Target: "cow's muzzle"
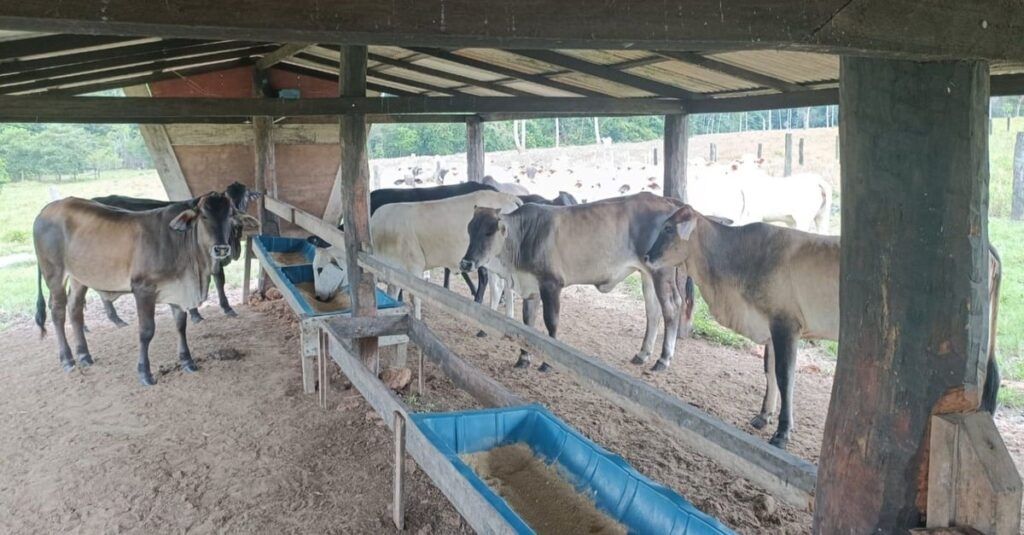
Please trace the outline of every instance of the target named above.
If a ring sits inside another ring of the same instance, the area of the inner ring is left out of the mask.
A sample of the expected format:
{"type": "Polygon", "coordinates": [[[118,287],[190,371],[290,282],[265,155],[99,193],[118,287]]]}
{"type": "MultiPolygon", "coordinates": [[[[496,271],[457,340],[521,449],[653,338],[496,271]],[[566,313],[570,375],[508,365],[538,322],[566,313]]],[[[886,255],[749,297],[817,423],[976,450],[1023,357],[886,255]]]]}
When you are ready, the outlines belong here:
{"type": "Polygon", "coordinates": [[[472,270],[474,266],[474,262],[465,258],[460,261],[459,265],[460,271],[464,273],[468,272],[472,270]]]}
{"type": "Polygon", "coordinates": [[[215,259],[220,260],[224,259],[230,256],[231,253],[231,249],[230,245],[215,245],[211,247],[211,254],[215,259]]]}

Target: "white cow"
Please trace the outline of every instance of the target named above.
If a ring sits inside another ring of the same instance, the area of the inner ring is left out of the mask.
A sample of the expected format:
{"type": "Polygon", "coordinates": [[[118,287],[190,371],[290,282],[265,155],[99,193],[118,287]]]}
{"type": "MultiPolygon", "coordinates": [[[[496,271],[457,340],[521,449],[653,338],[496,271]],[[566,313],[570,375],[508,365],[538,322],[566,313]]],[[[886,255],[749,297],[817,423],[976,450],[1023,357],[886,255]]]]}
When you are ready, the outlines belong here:
{"type": "MultiPolygon", "coordinates": [[[[448,268],[454,271],[459,271],[459,263],[469,245],[468,225],[476,207],[494,208],[506,213],[513,211],[523,204],[516,196],[505,193],[484,190],[442,200],[405,203],[395,203],[382,206],[371,216],[370,227],[375,256],[410,273],[419,275],[433,268],[448,268]]],[[[495,308],[502,291],[492,276],[491,303],[495,308]]],[[[413,301],[415,317],[420,317],[420,302],[414,296],[413,301]]]]}
{"type": "Polygon", "coordinates": [[[505,183],[499,182],[489,175],[484,177],[481,181],[484,185],[490,186],[494,188],[498,191],[514,195],[529,195],[531,192],[523,186],[517,183],[505,183]]]}

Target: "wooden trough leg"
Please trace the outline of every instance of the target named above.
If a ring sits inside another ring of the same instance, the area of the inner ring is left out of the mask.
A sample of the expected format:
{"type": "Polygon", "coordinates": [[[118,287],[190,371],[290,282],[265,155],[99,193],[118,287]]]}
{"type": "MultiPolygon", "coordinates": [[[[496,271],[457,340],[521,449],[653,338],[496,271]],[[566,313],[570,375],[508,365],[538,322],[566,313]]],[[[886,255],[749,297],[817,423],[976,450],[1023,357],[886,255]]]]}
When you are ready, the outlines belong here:
{"type": "Polygon", "coordinates": [[[248,304],[250,295],[251,271],[251,261],[253,257],[252,246],[252,236],[249,236],[246,240],[245,249],[243,257],[243,267],[244,271],[243,280],[243,304],[248,304]]]}
{"type": "Polygon", "coordinates": [[[417,392],[421,397],[425,392],[424,363],[424,357],[422,349],[417,346],[418,358],[417,387],[417,392]]]}
{"type": "Polygon", "coordinates": [[[322,329],[318,329],[319,347],[317,364],[319,396],[319,404],[322,409],[327,409],[327,391],[329,387],[328,375],[329,349],[329,337],[322,329]]]}
{"type": "Polygon", "coordinates": [[[302,320],[300,324],[301,352],[300,356],[301,362],[303,389],[305,394],[312,394],[316,392],[318,358],[320,351],[319,329],[307,320],[302,320]]]}
{"type": "Polygon", "coordinates": [[[400,411],[394,411],[394,475],[393,498],[393,518],[395,525],[398,530],[404,530],[405,503],[404,502],[404,464],[406,444],[406,431],[405,433],[406,422],[405,418],[400,411]]]}

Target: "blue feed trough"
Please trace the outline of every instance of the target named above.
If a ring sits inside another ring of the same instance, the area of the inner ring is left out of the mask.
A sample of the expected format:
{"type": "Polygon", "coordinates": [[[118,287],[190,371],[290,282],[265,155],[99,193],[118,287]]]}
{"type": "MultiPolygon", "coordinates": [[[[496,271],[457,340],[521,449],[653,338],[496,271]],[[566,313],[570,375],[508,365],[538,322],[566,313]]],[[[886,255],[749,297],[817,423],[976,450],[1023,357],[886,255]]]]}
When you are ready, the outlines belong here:
{"type": "MultiPolygon", "coordinates": [[[[314,281],[312,265],[283,266],[279,267],[284,276],[285,290],[290,292],[298,298],[298,302],[303,308],[302,312],[309,316],[318,316],[351,312],[351,308],[342,308],[328,311],[318,310],[308,302],[312,297],[299,290],[299,285],[305,284],[311,287],[314,281]]],[[[401,304],[379,289],[376,288],[377,310],[395,308],[401,304]]],[[[346,296],[348,291],[346,286],[339,293],[346,296]]]]}
{"type": "Polygon", "coordinates": [[[311,264],[314,259],[316,247],[312,244],[303,239],[295,238],[258,235],[254,243],[257,248],[263,250],[267,255],[270,258],[280,265],[288,265],[311,264]],[[295,260],[284,263],[276,261],[282,258],[286,258],[295,260]]]}
{"type": "Polygon", "coordinates": [[[734,533],[716,519],[700,511],[680,495],[640,474],[620,457],[609,452],[586,438],[538,404],[518,407],[475,411],[412,414],[411,418],[423,434],[518,533],[529,534],[535,533],[506,503],[459,458],[460,454],[475,453],[515,443],[524,443],[545,463],[554,465],[575,487],[577,491],[593,497],[598,508],[628,529],[629,533],[668,535],[717,535],[734,533]]]}

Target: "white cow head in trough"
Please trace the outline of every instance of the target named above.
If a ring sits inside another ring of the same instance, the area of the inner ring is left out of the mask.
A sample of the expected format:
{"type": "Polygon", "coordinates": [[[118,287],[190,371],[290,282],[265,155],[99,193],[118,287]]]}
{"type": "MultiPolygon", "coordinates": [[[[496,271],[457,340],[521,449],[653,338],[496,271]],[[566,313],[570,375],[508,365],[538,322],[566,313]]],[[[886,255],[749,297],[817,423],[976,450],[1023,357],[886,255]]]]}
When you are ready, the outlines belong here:
{"type": "Polygon", "coordinates": [[[312,236],[306,239],[316,247],[313,263],[313,269],[315,296],[317,300],[326,302],[331,300],[341,289],[349,285],[345,250],[341,247],[335,247],[316,236],[312,236]]]}

